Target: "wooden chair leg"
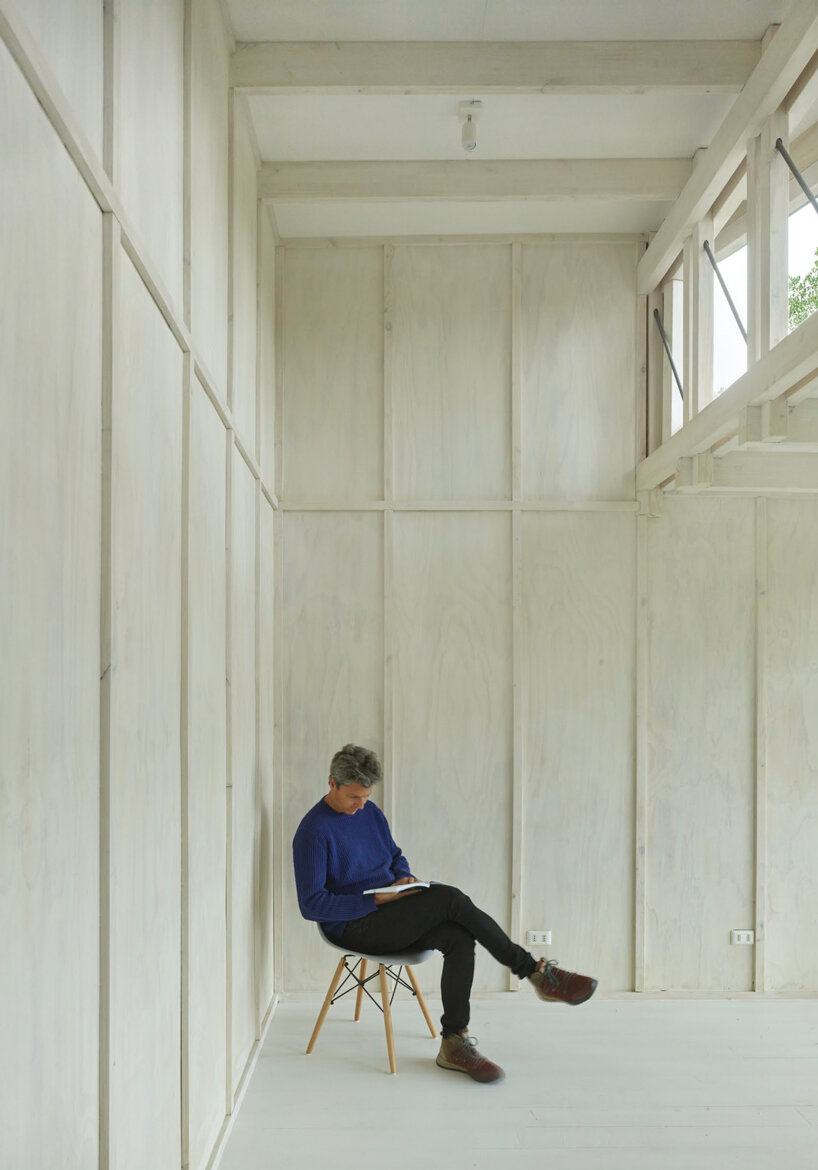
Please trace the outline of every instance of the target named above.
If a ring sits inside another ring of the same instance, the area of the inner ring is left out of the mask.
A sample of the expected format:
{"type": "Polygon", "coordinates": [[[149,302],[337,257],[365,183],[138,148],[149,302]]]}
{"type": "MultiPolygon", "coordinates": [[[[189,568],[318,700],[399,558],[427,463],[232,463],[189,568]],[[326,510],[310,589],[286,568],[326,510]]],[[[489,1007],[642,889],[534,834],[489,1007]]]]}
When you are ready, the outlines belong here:
{"type": "Polygon", "coordinates": [[[358,976],[359,982],[356,998],[356,1003],[354,1017],[354,1021],[358,1021],[360,1017],[363,992],[363,982],[365,978],[367,966],[367,960],[362,957],[358,976]]]}
{"type": "Polygon", "coordinates": [[[425,1001],[411,966],[406,965],[405,969],[410,981],[430,1031],[432,1038],[437,1037],[437,1033],[429,1012],[425,1001]]]}
{"type": "Polygon", "coordinates": [[[389,993],[384,963],[379,965],[379,973],[382,997],[385,1030],[390,1070],[392,1074],[396,1074],[396,1066],[391,1011],[389,1000],[389,993]]]}
{"type": "Polygon", "coordinates": [[[333,995],[340,981],[346,960],[346,956],[342,956],[335,972],[316,1023],[305,1054],[311,1054],[313,1048],[329,1009],[333,995]]]}

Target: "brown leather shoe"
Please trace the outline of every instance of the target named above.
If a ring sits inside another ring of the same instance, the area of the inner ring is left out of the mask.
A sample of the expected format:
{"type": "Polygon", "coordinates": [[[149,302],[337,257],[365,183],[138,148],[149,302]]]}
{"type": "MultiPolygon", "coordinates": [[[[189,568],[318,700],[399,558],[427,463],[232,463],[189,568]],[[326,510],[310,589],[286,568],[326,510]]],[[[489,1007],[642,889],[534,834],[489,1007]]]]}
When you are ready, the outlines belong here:
{"type": "Polygon", "coordinates": [[[528,977],[540,999],[551,1002],[562,1002],[575,1006],[584,1002],[592,996],[597,986],[597,980],[585,976],[560,969],[554,960],[545,961],[541,959],[536,970],[528,977]]]}
{"type": "Polygon", "coordinates": [[[501,1080],[505,1075],[503,1069],[482,1056],[477,1049],[477,1039],[468,1035],[452,1035],[442,1038],[440,1051],[436,1059],[437,1065],[442,1068],[464,1072],[478,1082],[489,1083],[501,1080]]]}

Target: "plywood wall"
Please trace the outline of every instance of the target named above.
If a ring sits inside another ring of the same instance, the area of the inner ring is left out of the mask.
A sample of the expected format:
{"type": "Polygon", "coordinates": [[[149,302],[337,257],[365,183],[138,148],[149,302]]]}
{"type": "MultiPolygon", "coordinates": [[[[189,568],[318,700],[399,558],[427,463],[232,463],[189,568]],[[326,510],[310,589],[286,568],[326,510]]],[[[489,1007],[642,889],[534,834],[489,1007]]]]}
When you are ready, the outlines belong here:
{"type": "Polygon", "coordinates": [[[275,799],[272,622],[275,423],[272,339],[259,343],[255,305],[262,257],[265,320],[275,317],[274,251],[269,228],[257,239],[256,154],[246,126],[234,134],[227,84],[231,43],[220,0],[191,1],[57,4],[2,5],[4,28],[18,61],[0,43],[0,243],[4,259],[0,359],[3,412],[1,601],[4,635],[0,825],[0,883],[3,889],[2,1035],[15,1074],[5,1078],[0,1113],[3,1165],[203,1170],[211,1159],[274,996],[271,808],[275,799]],[[32,94],[34,82],[49,95],[41,105],[32,94]]]}
{"type": "Polygon", "coordinates": [[[0,44],[0,245],[5,272],[0,291],[0,394],[3,422],[0,441],[0,613],[4,667],[0,674],[0,909],[4,942],[0,974],[4,1075],[0,1106],[3,1159],[10,1166],[95,1165],[98,1151],[99,922],[99,669],[102,301],[102,218],[4,45],[0,44]]]}
{"type": "MultiPolygon", "coordinates": [[[[379,798],[415,871],[462,884],[521,942],[527,929],[551,929],[555,944],[539,952],[597,974],[604,988],[736,990],[816,987],[818,979],[807,923],[815,893],[818,834],[813,806],[816,557],[813,501],[668,496],[659,517],[639,516],[633,497],[638,395],[636,244],[625,240],[561,240],[531,242],[283,248],[280,374],[283,453],[281,579],[283,775],[282,888],[283,987],[322,990],[333,960],[297,913],[288,850],[299,816],[324,793],[330,755],[350,738],[381,751],[387,776],[379,798]],[[730,930],[756,929],[757,948],[731,946],[730,930]]],[[[481,955],[475,985],[483,991],[507,986],[503,972],[481,955]]],[[[430,963],[422,977],[433,989],[440,966],[430,963]]]]}
{"type": "MultiPolygon", "coordinates": [[[[350,739],[383,752],[387,777],[381,799],[415,871],[461,885],[509,930],[550,926],[579,962],[594,963],[610,987],[632,986],[635,501],[631,500],[635,439],[636,243],[481,244],[282,249],[282,573],[284,777],[284,841],[288,844],[300,817],[324,792],[331,753],[350,739]],[[585,311],[597,316],[598,347],[573,371],[569,353],[579,346],[585,311]],[[537,404],[548,395],[582,400],[551,427],[537,404]],[[588,469],[564,479],[536,473],[544,459],[553,468],[550,443],[565,467],[588,469]],[[561,875],[578,852],[584,858],[580,879],[567,885],[561,875]],[[554,332],[550,366],[542,356],[542,335],[554,332]],[[611,452],[601,475],[597,464],[606,442],[611,452]]],[[[326,981],[327,956],[313,928],[298,918],[289,864],[283,864],[285,987],[319,989],[326,981]]],[[[481,955],[475,984],[483,991],[508,987],[508,973],[481,955]]]]}

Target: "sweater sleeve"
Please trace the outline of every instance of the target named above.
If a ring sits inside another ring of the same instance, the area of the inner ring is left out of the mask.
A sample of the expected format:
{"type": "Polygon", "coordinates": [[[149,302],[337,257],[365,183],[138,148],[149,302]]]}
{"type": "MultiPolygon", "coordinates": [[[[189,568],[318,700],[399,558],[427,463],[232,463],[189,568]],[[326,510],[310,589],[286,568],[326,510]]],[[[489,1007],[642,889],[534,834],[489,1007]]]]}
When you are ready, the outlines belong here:
{"type": "Polygon", "coordinates": [[[360,894],[332,894],[326,888],[326,874],[327,858],[325,845],[308,832],[298,832],[293,841],[293,860],[298,901],[301,914],[306,920],[322,922],[347,922],[364,917],[376,909],[375,896],[360,894]]]}
{"type": "Polygon", "coordinates": [[[408,862],[401,850],[392,837],[390,831],[389,836],[390,846],[392,853],[391,871],[395,879],[406,876],[413,876],[408,862]]]}

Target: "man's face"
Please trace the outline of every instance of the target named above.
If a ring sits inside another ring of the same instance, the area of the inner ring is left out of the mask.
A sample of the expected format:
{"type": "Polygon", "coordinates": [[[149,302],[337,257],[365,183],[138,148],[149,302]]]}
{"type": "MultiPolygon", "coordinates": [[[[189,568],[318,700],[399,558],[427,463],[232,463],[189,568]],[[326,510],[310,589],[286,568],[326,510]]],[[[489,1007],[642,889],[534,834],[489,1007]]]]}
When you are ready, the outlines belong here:
{"type": "Polygon", "coordinates": [[[363,808],[372,793],[371,789],[356,783],[345,785],[338,785],[333,777],[330,777],[327,801],[336,812],[353,815],[363,808]]]}

